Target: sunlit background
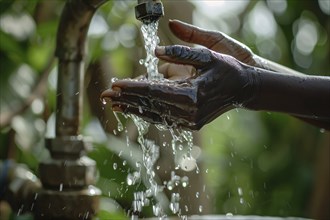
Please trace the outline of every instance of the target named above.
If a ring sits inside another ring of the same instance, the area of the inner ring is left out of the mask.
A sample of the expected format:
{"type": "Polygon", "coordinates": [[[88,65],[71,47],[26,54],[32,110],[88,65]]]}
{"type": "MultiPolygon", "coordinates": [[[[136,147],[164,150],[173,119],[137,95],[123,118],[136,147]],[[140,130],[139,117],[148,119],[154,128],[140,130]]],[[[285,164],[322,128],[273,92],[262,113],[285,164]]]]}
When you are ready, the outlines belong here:
{"type": "MultiPolygon", "coordinates": [[[[329,132],[312,126],[287,115],[269,112],[254,112],[238,109],[224,114],[195,134],[194,156],[198,163],[198,173],[195,168],[188,172],[174,170],[176,174],[190,177],[191,186],[180,190],[182,201],[181,208],[191,214],[294,216],[324,219],[329,218],[329,132]]],[[[20,0],[0,0],[0,107],[1,113],[0,160],[12,159],[25,164],[37,174],[39,162],[50,157],[45,147],[44,138],[54,136],[57,74],[54,52],[56,31],[64,1],[20,0]]],[[[141,159],[141,151],[136,142],[136,129],[128,119],[120,118],[127,128],[124,132],[117,131],[117,122],[108,105],[103,105],[99,99],[100,93],[109,87],[112,77],[134,77],[144,73],[146,69],[137,62],[145,56],[140,29],[140,22],[135,19],[134,8],[136,1],[111,1],[99,9],[92,21],[89,31],[88,56],[86,61],[84,115],[81,132],[94,140],[94,150],[88,155],[96,161],[101,175],[97,185],[103,192],[99,219],[115,217],[125,219],[124,210],[130,209],[134,191],[145,188],[142,183],[138,186],[129,186],[126,181],[127,175],[137,168],[135,163],[141,159]],[[128,144],[134,152],[133,156],[127,150],[128,144]]],[[[270,0],[260,1],[238,0],[216,0],[164,1],[165,17],[161,19],[159,30],[160,45],[185,43],[176,39],[169,31],[167,24],[168,19],[178,19],[208,29],[222,31],[249,46],[256,54],[306,74],[330,75],[329,61],[330,0],[270,0]]],[[[160,184],[170,179],[175,166],[164,163],[164,158],[171,157],[172,163],[180,163],[180,155],[174,158],[170,149],[161,146],[161,156],[157,173],[160,184]]],[[[0,202],[1,219],[15,219],[32,218],[11,213],[7,205],[0,202]]],[[[169,133],[160,134],[156,129],[151,129],[149,137],[159,142],[170,141],[169,133]]],[[[148,217],[152,216],[152,211],[146,207],[143,214],[148,217]]]]}

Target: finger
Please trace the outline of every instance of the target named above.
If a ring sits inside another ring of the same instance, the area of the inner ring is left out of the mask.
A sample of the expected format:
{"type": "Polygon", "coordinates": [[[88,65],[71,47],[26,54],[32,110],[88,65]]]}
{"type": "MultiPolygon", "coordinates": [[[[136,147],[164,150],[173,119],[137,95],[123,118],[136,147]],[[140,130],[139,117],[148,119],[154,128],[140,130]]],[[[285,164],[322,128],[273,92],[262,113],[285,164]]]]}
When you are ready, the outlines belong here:
{"type": "Polygon", "coordinates": [[[121,91],[120,88],[116,87],[118,88],[112,89],[108,89],[102,92],[100,96],[101,101],[103,102],[108,100],[112,100],[112,98],[117,97],[119,97],[121,95],[121,91]]]}
{"type": "Polygon", "coordinates": [[[214,45],[219,44],[224,44],[220,41],[227,38],[228,36],[219,32],[206,30],[190,24],[177,20],[170,20],[169,25],[170,28],[174,35],[178,37],[180,39],[186,42],[191,43],[202,45],[208,48],[213,49],[214,45]]]}
{"type": "Polygon", "coordinates": [[[174,45],[170,46],[160,46],[156,47],[155,51],[155,55],[159,58],[161,59],[172,63],[188,65],[194,66],[195,68],[199,68],[206,65],[214,60],[214,57],[211,51],[205,48],[192,48],[184,46],[178,45],[174,45]]]}
{"type": "Polygon", "coordinates": [[[162,74],[163,74],[164,78],[168,79],[169,78],[172,76],[169,76],[169,70],[168,72],[169,66],[172,64],[168,63],[165,63],[161,65],[158,67],[158,72],[162,74]]]}
{"type": "Polygon", "coordinates": [[[172,110],[175,114],[170,113],[172,112],[156,112],[151,109],[144,108],[140,106],[135,106],[118,103],[113,103],[112,106],[113,110],[119,112],[126,114],[133,114],[144,119],[144,120],[154,124],[161,124],[169,126],[174,126],[178,127],[191,128],[195,127],[195,124],[190,122],[191,118],[187,118],[187,112],[183,111],[180,109],[175,109],[175,105],[172,110]]]}
{"type": "Polygon", "coordinates": [[[165,103],[171,104],[178,105],[183,103],[187,105],[196,105],[197,96],[197,88],[188,81],[174,81],[168,80],[160,81],[156,81],[138,80],[129,80],[118,80],[112,84],[112,89],[105,90],[101,95],[101,99],[108,99],[112,101],[118,101],[129,104],[137,105],[141,104],[146,106],[150,105],[147,100],[151,100],[161,101],[165,103]],[[144,101],[146,103],[140,103],[144,101]]]}
{"type": "Polygon", "coordinates": [[[168,80],[164,81],[156,82],[140,81],[136,82],[128,81],[118,81],[113,84],[113,87],[119,87],[121,91],[119,96],[115,92],[113,96],[111,93],[112,98],[118,100],[124,100],[128,98],[138,98],[143,100],[148,99],[152,99],[158,101],[160,100],[166,103],[172,104],[178,104],[183,103],[193,105],[196,103],[197,98],[196,96],[197,92],[197,88],[187,81],[173,81],[168,80]]]}
{"type": "Polygon", "coordinates": [[[165,78],[172,80],[182,80],[187,79],[195,75],[196,73],[196,69],[193,67],[189,65],[171,64],[173,63],[165,63],[158,68],[159,72],[163,74],[165,78]]]}

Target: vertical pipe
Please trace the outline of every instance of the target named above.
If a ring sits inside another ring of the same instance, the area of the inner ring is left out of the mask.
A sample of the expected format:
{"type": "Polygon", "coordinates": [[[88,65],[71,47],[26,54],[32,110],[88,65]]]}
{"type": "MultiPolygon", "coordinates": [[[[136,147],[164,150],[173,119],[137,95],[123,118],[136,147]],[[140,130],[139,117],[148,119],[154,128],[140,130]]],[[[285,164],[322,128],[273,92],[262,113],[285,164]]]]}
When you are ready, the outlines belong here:
{"type": "Polygon", "coordinates": [[[74,136],[79,134],[79,128],[82,115],[83,83],[83,78],[86,37],[90,22],[97,8],[109,0],[71,0],[66,3],[61,17],[57,34],[57,42],[55,55],[59,58],[58,71],[57,102],[56,113],[56,136],[74,136]]]}
{"type": "Polygon", "coordinates": [[[79,134],[79,125],[81,120],[82,112],[82,102],[83,94],[82,90],[83,82],[83,75],[84,63],[81,61],[61,60],[60,58],[58,66],[58,74],[57,97],[57,101],[56,124],[56,136],[75,136],[79,134]]]}

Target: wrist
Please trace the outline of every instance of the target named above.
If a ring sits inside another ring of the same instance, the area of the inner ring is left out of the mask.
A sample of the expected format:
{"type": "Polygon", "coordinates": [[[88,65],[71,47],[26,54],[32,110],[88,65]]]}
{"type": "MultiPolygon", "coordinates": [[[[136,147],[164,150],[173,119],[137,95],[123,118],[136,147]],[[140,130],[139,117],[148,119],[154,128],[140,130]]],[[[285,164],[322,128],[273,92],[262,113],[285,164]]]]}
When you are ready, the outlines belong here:
{"type": "Polygon", "coordinates": [[[242,76],[244,79],[244,83],[241,90],[240,94],[238,98],[237,106],[235,107],[239,107],[256,110],[255,107],[255,102],[259,93],[260,88],[260,84],[259,73],[258,68],[253,67],[249,66],[245,66],[244,76],[243,74],[242,76]]]}

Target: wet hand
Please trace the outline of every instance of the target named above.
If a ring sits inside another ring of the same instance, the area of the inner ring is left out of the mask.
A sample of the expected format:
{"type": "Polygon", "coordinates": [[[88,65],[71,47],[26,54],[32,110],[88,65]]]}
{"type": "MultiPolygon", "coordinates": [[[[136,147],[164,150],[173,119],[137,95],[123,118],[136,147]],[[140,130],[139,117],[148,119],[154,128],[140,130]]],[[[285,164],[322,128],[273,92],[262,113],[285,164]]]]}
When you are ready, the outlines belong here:
{"type": "Polygon", "coordinates": [[[113,110],[128,113],[132,113],[137,115],[152,123],[165,123],[170,126],[175,125],[193,130],[197,130],[207,123],[211,121],[222,113],[244,103],[249,97],[253,88],[249,67],[243,64],[231,56],[220,54],[205,48],[191,48],[183,46],[168,46],[166,47],[158,47],[155,52],[159,58],[171,63],[175,63],[179,68],[174,68],[171,73],[171,66],[165,67],[166,71],[165,75],[169,78],[181,76],[176,80],[153,81],[141,80],[134,80],[130,79],[117,81],[112,84],[112,88],[102,93],[101,98],[111,100],[113,110]],[[183,76],[177,72],[181,67],[183,76]]]}

